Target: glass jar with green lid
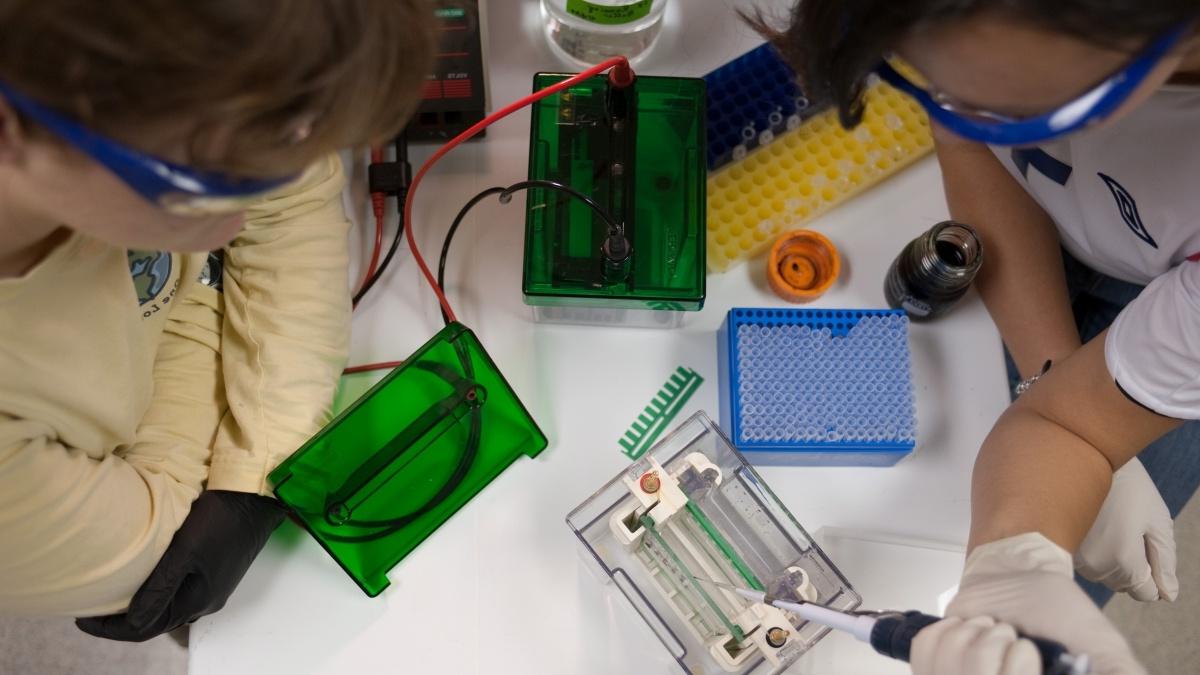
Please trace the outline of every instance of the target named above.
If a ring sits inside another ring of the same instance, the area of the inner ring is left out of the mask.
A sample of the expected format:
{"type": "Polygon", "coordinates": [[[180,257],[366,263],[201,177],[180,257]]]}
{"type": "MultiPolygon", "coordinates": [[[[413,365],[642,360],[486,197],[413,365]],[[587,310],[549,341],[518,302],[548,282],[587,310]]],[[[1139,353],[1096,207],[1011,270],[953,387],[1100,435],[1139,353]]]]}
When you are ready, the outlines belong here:
{"type": "Polygon", "coordinates": [[[647,53],[659,36],[667,0],[541,0],[546,35],[553,50],[568,62],[581,68],[593,65],[611,56],[623,55],[635,62],[647,53]]]}

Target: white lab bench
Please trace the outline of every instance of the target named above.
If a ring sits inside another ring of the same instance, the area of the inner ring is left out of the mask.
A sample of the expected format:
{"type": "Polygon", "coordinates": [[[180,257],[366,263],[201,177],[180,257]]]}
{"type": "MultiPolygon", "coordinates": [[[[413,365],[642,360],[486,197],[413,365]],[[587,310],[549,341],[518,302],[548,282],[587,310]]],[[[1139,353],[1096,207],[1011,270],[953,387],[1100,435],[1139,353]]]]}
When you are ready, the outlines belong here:
{"type": "MultiPolygon", "coordinates": [[[[313,539],[289,521],[275,534],[223,611],[192,625],[190,668],[193,675],[395,673],[550,675],[677,672],[675,663],[636,613],[584,564],[564,516],[626,466],[617,440],[677,365],[695,368],[706,380],[676,420],[702,408],[717,418],[716,331],[730,307],[785,305],[767,289],[762,257],[708,278],[707,306],[678,329],[666,331],[534,324],[520,296],[524,199],[505,206],[489,200],[474,210],[453,245],[446,288],[460,320],[474,330],[551,441],[537,459],[521,458],[392,571],[392,585],[380,597],[368,599],[313,539]]],[[[949,316],[932,324],[912,326],[910,339],[917,401],[918,447],[913,455],[892,468],[761,468],[761,474],[810,533],[823,527],[881,533],[891,542],[913,538],[950,545],[913,551],[887,544],[870,560],[844,566],[884,573],[864,593],[864,607],[936,610],[931,592],[954,585],[958,566],[945,564],[944,550],[965,544],[969,522],[969,478],[974,455],[1007,400],[1000,339],[980,302],[972,295],[949,316]],[[927,557],[943,549],[936,565],[927,557]],[[885,576],[894,563],[896,582],[885,576]]],[[[882,284],[888,264],[907,241],[947,215],[938,167],[927,158],[811,224],[831,238],[843,254],[842,278],[814,307],[884,307],[882,284]]],[[[439,164],[418,192],[414,227],[425,257],[435,263],[444,232],[462,203],[483,188],[525,178],[529,116],[524,110],[490,128],[486,139],[456,150],[439,164]]],[[[355,313],[352,363],[404,358],[442,326],[435,302],[405,246],[389,275],[355,313]]],[[[734,16],[740,0],[673,0],[661,40],[639,70],[648,74],[700,76],[754,46],[759,39],[734,16]]],[[[535,70],[564,70],[543,42],[536,0],[489,0],[487,24],[490,95],[494,108],[528,93],[535,70]]],[[[844,636],[830,636],[793,673],[905,672],[844,636]]],[[[788,0],[757,0],[761,7],[786,9],[788,0]]],[[[428,155],[429,148],[415,147],[414,164],[428,155]]],[[[355,242],[367,242],[366,227],[355,242]]]]}

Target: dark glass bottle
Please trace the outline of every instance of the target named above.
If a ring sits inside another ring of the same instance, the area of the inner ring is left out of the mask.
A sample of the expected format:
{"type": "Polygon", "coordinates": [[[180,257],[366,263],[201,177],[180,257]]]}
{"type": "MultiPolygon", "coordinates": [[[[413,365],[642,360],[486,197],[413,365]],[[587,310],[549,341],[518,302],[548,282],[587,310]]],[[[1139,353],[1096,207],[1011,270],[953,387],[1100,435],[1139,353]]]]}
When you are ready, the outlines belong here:
{"type": "Polygon", "coordinates": [[[966,293],[983,261],[982,245],[976,233],[970,226],[952,221],[943,221],[909,243],[892,263],[884,283],[885,296],[890,307],[903,309],[913,321],[933,319],[945,313],[966,293]]]}

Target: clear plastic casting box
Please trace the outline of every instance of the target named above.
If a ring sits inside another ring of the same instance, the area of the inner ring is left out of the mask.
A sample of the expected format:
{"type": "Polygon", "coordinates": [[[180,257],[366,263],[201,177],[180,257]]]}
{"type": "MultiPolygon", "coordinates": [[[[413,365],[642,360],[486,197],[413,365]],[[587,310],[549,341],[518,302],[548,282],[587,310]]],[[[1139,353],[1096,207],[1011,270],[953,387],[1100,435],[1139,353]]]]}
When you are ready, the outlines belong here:
{"type": "Polygon", "coordinates": [[[701,411],[685,422],[570,514],[566,520],[602,573],[618,587],[688,674],[701,675],[781,672],[797,660],[828,632],[828,628],[808,623],[769,605],[754,603],[694,577],[767,592],[780,599],[815,602],[838,610],[852,610],[862,599],[710,419],[701,411]]]}

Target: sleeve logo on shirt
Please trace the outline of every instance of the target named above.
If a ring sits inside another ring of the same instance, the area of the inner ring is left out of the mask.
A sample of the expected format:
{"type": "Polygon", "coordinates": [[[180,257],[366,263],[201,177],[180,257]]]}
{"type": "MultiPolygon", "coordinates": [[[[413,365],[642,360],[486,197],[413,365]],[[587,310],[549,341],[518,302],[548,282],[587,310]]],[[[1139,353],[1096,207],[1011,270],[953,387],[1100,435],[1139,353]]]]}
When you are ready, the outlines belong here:
{"type": "Polygon", "coordinates": [[[1028,171],[1031,166],[1040,173],[1061,186],[1065,187],[1074,168],[1038,148],[1018,148],[1011,151],[1011,159],[1018,171],[1028,182],[1028,171]]]}
{"type": "Polygon", "coordinates": [[[130,270],[140,307],[155,299],[166,287],[171,277],[173,263],[171,253],[150,251],[152,252],[130,250],[127,253],[130,270]]]}
{"type": "Polygon", "coordinates": [[[1114,179],[1102,173],[1096,174],[1101,178],[1109,189],[1117,203],[1118,210],[1123,220],[1136,236],[1147,244],[1156,249],[1159,247],[1148,231],[1141,220],[1135,199],[1127,190],[1114,179]]]}

